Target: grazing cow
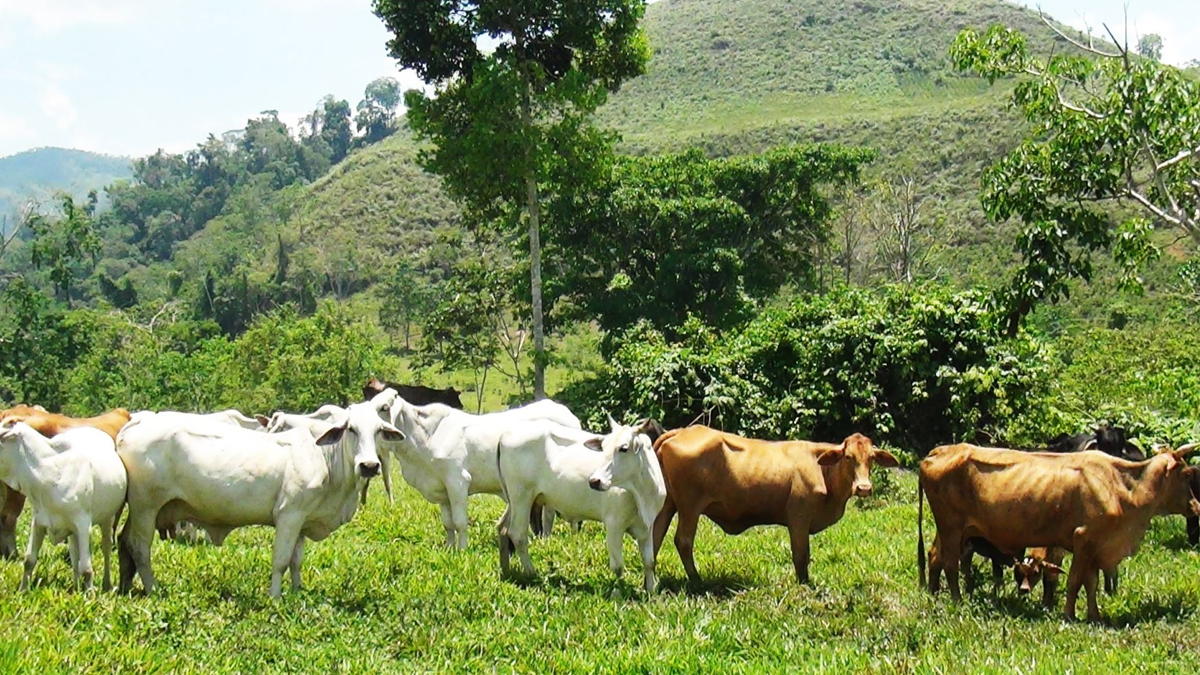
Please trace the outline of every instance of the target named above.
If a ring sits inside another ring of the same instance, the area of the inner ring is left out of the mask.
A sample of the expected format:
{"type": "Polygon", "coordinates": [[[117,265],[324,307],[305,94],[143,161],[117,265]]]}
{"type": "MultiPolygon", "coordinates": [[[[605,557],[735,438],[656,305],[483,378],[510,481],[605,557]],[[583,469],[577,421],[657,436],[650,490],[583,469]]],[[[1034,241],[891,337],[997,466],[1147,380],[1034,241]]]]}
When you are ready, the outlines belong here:
{"type": "Polygon", "coordinates": [[[1080,452],[1091,449],[1095,449],[1110,455],[1133,461],[1142,461],[1146,459],[1143,451],[1127,439],[1127,431],[1123,428],[1106,425],[1087,433],[1073,435],[1061,434],[1050,441],[1047,446],[1048,451],[1064,453],[1080,452]]]}
{"type": "Polygon", "coordinates": [[[439,505],[448,547],[466,549],[468,541],[467,501],[470,494],[501,495],[502,489],[497,471],[496,450],[501,434],[515,424],[532,420],[544,420],[577,430],[581,428],[579,421],[566,407],[549,400],[542,400],[502,412],[474,415],[439,404],[413,406],[400,397],[391,409],[392,423],[407,435],[407,441],[397,447],[397,457],[403,478],[429,501],[439,505]]]}
{"type": "MultiPolygon", "coordinates": [[[[294,414],[277,411],[270,418],[260,417],[259,421],[269,434],[299,428],[308,431],[315,439],[323,435],[329,428],[338,424],[346,415],[346,409],[333,405],[326,405],[311,414],[294,414]]],[[[389,503],[394,503],[391,478],[390,458],[396,451],[391,442],[385,441],[380,443],[378,450],[384,487],[389,503]]],[[[366,505],[370,480],[363,485],[360,497],[360,505],[366,505]]]]}
{"type": "MultiPolygon", "coordinates": [[[[72,418],[48,412],[40,406],[30,406],[22,404],[0,412],[0,423],[10,420],[23,422],[50,439],[63,431],[80,427],[90,427],[105,432],[114,442],[119,430],[131,419],[128,411],[118,408],[99,416],[88,418],[72,418]]],[[[25,504],[25,496],[19,490],[0,484],[0,495],[3,499],[3,506],[0,510],[0,555],[11,560],[17,557],[16,535],[16,524],[25,504]]]]}
{"type": "Polygon", "coordinates": [[[944,570],[955,602],[961,599],[957,578],[961,548],[967,537],[984,537],[1002,551],[1016,551],[1031,547],[1057,547],[1073,552],[1065,611],[1066,618],[1073,619],[1080,586],[1087,587],[1088,620],[1100,620],[1095,591],[1099,571],[1114,572],[1121,560],[1135,552],[1153,516],[1180,513],[1200,514],[1200,504],[1191,494],[1192,471],[1182,459],[1191,448],[1161,454],[1144,462],[1131,462],[1097,452],[1065,454],[1026,452],[961,444],[936,448],[921,463],[919,480],[918,571],[924,584],[923,497],[928,497],[937,528],[932,575],[944,570]]]}
{"type": "Polygon", "coordinates": [[[461,392],[452,387],[437,389],[419,385],[406,385],[383,381],[373,378],[363,386],[363,394],[364,400],[369,400],[386,389],[390,388],[396,390],[403,399],[413,405],[443,404],[461,411],[464,407],[460,397],[461,392]]]}
{"type": "Polygon", "coordinates": [[[199,423],[171,415],[141,417],[122,431],[116,447],[129,472],[129,517],[119,539],[121,563],[121,591],[130,591],[134,574],[139,574],[148,595],[155,590],[150,551],[156,525],[187,520],[205,528],[217,547],[234,528],[251,525],[275,526],[270,595],[279,598],[284,570],[290,570],[293,589],[300,587],[300,569],[305,539],[320,541],[354,516],[360,484],[381,471],[376,448],[378,438],[400,441],[404,435],[384,419],[395,399],[395,392],[385,392],[371,401],[349,406],[346,419],[316,440],[303,429],[271,435],[228,426],[199,423]]]}
{"type": "MultiPolygon", "coordinates": [[[[1005,569],[1011,568],[1018,591],[1022,595],[1027,594],[1040,583],[1043,583],[1043,600],[1047,607],[1053,607],[1058,575],[1063,571],[1060,566],[1065,552],[1061,549],[1041,547],[1030,549],[1027,555],[1024,551],[1013,553],[1000,550],[989,541],[981,537],[968,537],[964,543],[960,562],[967,593],[973,592],[974,584],[972,562],[974,554],[978,554],[992,561],[993,592],[998,592],[1002,583],[1005,569]]],[[[935,593],[939,590],[941,565],[936,538],[929,555],[932,572],[929,581],[930,590],[935,593]]]]}
{"type": "Polygon", "coordinates": [[[113,438],[98,429],[83,427],[66,430],[49,439],[27,424],[8,420],[0,425],[0,479],[27,495],[33,504],[33,517],[29,543],[20,590],[28,589],[44,537],[48,534],[53,538],[72,538],[70,556],[76,584],[89,591],[93,585],[93,569],[90,552],[90,534],[93,523],[100,527],[104,562],[103,590],[111,590],[111,556],[114,522],[126,500],[126,471],[114,449],[113,438]]]}
{"type": "MultiPolygon", "coordinates": [[[[1048,609],[1055,607],[1055,598],[1059,577],[1064,571],[1061,566],[1066,550],[1055,547],[1036,547],[1029,550],[1028,554],[1015,564],[1014,573],[1019,593],[1023,595],[1030,593],[1040,581],[1043,585],[1043,605],[1048,609]]],[[[1109,578],[1106,573],[1106,583],[1109,578]]]]}
{"type": "Polygon", "coordinates": [[[729,534],[738,534],[756,525],[783,525],[789,529],[794,567],[799,582],[808,583],[809,537],[838,522],[851,495],[862,497],[871,494],[870,466],[873,461],[885,467],[897,467],[897,460],[888,452],[874,448],[870,440],[861,434],[852,435],[839,444],[792,441],[772,442],[745,438],[702,426],[694,426],[665,433],[655,444],[667,487],[667,499],[653,529],[656,556],[675,513],[680,514],[674,542],[691,582],[700,581],[693,558],[693,542],[700,515],[706,516],[729,534]]]}
{"type": "Polygon", "coordinates": [[[517,551],[526,574],[535,573],[528,551],[531,507],[538,503],[570,519],[604,522],[611,571],[620,578],[623,568],[623,537],[627,533],[638,542],[643,565],[645,592],[653,593],[656,583],[652,528],[667,494],[658,462],[653,452],[653,441],[663,432],[657,423],[650,419],[632,426],[623,426],[610,419],[611,432],[605,437],[560,426],[551,422],[535,421],[514,425],[500,436],[496,455],[503,493],[508,505],[498,525],[502,573],[508,573],[511,551],[517,551]]]}

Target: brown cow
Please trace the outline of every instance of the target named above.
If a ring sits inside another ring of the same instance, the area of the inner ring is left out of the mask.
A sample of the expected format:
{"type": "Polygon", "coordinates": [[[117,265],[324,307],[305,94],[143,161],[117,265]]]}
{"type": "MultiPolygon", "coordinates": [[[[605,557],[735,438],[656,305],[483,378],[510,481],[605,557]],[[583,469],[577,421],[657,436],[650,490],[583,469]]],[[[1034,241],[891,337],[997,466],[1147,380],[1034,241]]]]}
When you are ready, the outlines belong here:
{"type": "MultiPolygon", "coordinates": [[[[39,406],[29,406],[20,404],[11,409],[0,411],[0,423],[10,420],[24,422],[43,435],[50,438],[68,429],[85,426],[96,428],[110,435],[115,441],[119,430],[131,419],[128,410],[118,408],[99,416],[88,418],[72,418],[57,414],[47,412],[39,406]]],[[[0,510],[0,556],[11,559],[17,558],[16,533],[16,526],[25,502],[25,495],[0,483],[0,491],[3,497],[3,506],[0,510]]]]}
{"type": "Polygon", "coordinates": [[[727,533],[736,535],[755,525],[783,525],[789,528],[795,572],[800,583],[808,583],[809,537],[838,522],[851,495],[868,496],[872,489],[869,472],[872,459],[883,466],[897,466],[897,460],[889,453],[874,448],[869,438],[855,433],[840,444],[788,441],[774,442],[748,439],[700,425],[667,432],[654,444],[667,486],[667,499],[654,525],[654,544],[656,556],[675,513],[680,514],[674,542],[691,582],[699,581],[693,557],[693,542],[700,515],[705,515],[727,533]]]}
{"type": "Polygon", "coordinates": [[[1153,515],[1200,513],[1200,505],[1190,492],[1191,470],[1183,460],[1186,450],[1164,453],[1144,462],[1131,462],[1094,451],[1072,454],[1034,453],[961,444],[936,448],[921,462],[919,479],[918,570],[924,584],[923,495],[928,498],[938,531],[930,560],[932,576],[944,568],[953,599],[961,600],[957,579],[961,548],[968,537],[984,537],[1002,551],[1018,551],[1030,547],[1058,547],[1073,552],[1064,614],[1073,619],[1080,586],[1087,587],[1088,619],[1097,622],[1100,617],[1095,595],[1099,570],[1114,574],[1120,561],[1136,551],[1153,515]]]}

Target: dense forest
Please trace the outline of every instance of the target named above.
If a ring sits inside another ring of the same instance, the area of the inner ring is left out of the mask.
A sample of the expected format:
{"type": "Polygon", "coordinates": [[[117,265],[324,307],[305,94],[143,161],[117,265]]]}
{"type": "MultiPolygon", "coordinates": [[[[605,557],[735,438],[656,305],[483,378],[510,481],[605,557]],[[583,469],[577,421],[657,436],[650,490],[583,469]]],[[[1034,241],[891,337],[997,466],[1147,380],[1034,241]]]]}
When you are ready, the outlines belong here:
{"type": "MultiPolygon", "coordinates": [[[[1028,9],[989,0],[819,3],[807,0],[672,0],[648,6],[642,24],[652,55],[608,86],[546,98],[563,107],[540,123],[546,154],[533,170],[540,192],[542,292],[548,348],[542,355],[533,343],[526,202],[498,131],[486,137],[448,113],[446,99],[410,95],[408,117],[399,114],[402,93],[394,79],[371,82],[357,106],[326,96],[294,130],[268,109],[238,132],[206,138],[185,154],[159,153],[132,161],[131,175],[87,196],[64,194],[45,201],[0,242],[0,401],[27,400],[81,414],[107,407],[301,409],[352,397],[367,374],[459,385],[474,393],[473,406],[496,407],[533,396],[535,363],[547,365],[549,393],[566,398],[598,424],[605,414],[651,413],[680,425],[702,417],[755,435],[832,438],[857,429],[914,454],[956,438],[1032,444],[1106,420],[1127,425],[1144,444],[1200,438],[1200,351],[1195,349],[1200,289],[1196,241],[1162,215],[1141,221],[1130,198],[1109,198],[1104,180],[1010,203],[1002,197],[1036,128],[1075,133],[1030,107],[1031,86],[959,31],[1001,24],[1028,38],[1020,47],[1045,58],[1072,46],[1028,9]],[[1096,208],[1071,212],[1060,197],[1070,191],[1096,198],[1096,208]],[[1076,222],[1047,234],[1040,222],[1076,222]]],[[[1196,92],[1195,76],[1158,64],[1146,53],[1131,68],[1151,68],[1153,91],[1196,92]]],[[[1196,171],[1187,157],[1166,169],[1196,171]]]]}

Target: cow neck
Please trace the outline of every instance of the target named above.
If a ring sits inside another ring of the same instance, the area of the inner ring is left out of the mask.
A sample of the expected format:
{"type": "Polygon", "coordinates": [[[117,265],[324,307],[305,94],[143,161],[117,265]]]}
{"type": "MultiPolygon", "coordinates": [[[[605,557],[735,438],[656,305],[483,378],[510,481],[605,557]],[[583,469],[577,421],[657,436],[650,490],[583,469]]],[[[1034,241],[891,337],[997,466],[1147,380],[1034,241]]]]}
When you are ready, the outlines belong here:
{"type": "Polygon", "coordinates": [[[648,448],[637,452],[641,465],[640,470],[636,472],[631,490],[640,516],[647,522],[654,522],[666,496],[665,480],[658,459],[652,449],[648,448]],[[657,498],[658,507],[648,501],[651,495],[657,498]]]}
{"type": "Polygon", "coordinates": [[[14,461],[0,463],[0,480],[20,492],[30,496],[32,487],[46,483],[43,470],[45,460],[58,454],[50,442],[30,427],[28,431],[20,432],[14,443],[11,456],[14,461]]]}
{"type": "Polygon", "coordinates": [[[427,406],[418,407],[412,405],[401,399],[399,402],[401,406],[401,412],[399,418],[404,428],[400,428],[414,446],[423,450],[429,446],[430,440],[440,425],[452,413],[427,406]]]}
{"type": "Polygon", "coordinates": [[[354,460],[354,453],[347,452],[346,441],[349,431],[347,431],[338,442],[327,446],[317,446],[324,451],[329,478],[329,485],[335,489],[341,485],[341,491],[356,496],[359,485],[359,480],[355,471],[354,460]]]}
{"type": "Polygon", "coordinates": [[[1155,457],[1148,461],[1136,463],[1131,467],[1120,467],[1118,471],[1124,490],[1124,494],[1120,496],[1136,509],[1145,509],[1149,507],[1157,507],[1151,510],[1156,512],[1157,508],[1166,497],[1165,483],[1166,475],[1166,461],[1160,461],[1155,457]]]}

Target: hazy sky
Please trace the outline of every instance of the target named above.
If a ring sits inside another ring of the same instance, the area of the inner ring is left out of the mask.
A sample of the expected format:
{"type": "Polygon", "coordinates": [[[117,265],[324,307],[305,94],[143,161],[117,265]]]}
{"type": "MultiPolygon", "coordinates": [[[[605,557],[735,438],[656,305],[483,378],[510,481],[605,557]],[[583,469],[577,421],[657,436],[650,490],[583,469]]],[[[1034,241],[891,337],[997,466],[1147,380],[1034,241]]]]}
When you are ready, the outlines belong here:
{"type": "MultiPolygon", "coordinates": [[[[384,50],[388,34],[371,11],[367,0],[0,0],[0,157],[38,146],[63,146],[123,155],[145,155],[159,147],[182,152],[208,135],[242,127],[248,117],[268,108],[276,109],[290,125],[329,92],[356,105],[367,82],[382,75],[400,75],[384,50]]],[[[1200,57],[1200,3],[1195,0],[1130,0],[1131,33],[1161,33],[1165,43],[1164,61],[1179,63],[1200,57]]],[[[1122,0],[1043,0],[1045,11],[1071,25],[1123,24],[1122,0]]],[[[417,84],[413,76],[401,76],[406,88],[417,84]]]]}

